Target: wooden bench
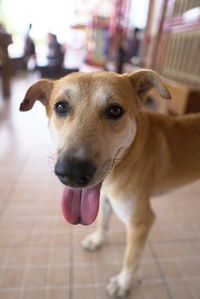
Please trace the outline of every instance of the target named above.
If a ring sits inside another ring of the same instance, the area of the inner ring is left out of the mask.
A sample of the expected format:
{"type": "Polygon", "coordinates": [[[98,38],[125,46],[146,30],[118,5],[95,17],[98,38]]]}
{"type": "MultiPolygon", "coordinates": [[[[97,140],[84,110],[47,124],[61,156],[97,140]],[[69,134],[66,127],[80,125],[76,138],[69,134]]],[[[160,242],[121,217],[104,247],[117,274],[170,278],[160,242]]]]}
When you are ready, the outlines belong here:
{"type": "Polygon", "coordinates": [[[160,98],[160,97],[155,89],[155,88],[149,91],[148,93],[149,97],[153,99],[156,102],[157,110],[162,113],[168,113],[175,114],[175,115],[188,113],[195,112],[200,112],[200,88],[194,86],[178,83],[176,81],[165,79],[165,83],[172,96],[172,100],[167,101],[160,98]]]}
{"type": "MultiPolygon", "coordinates": [[[[179,115],[177,114],[182,114],[194,112],[200,112],[200,87],[179,83],[176,81],[163,78],[166,85],[172,96],[172,100],[165,100],[161,98],[155,88],[151,89],[148,93],[148,97],[154,101],[155,105],[152,105],[154,110],[156,110],[161,113],[179,115]]],[[[129,72],[133,72],[142,68],[138,67],[128,64],[124,64],[123,71],[125,73],[129,72]]]]}

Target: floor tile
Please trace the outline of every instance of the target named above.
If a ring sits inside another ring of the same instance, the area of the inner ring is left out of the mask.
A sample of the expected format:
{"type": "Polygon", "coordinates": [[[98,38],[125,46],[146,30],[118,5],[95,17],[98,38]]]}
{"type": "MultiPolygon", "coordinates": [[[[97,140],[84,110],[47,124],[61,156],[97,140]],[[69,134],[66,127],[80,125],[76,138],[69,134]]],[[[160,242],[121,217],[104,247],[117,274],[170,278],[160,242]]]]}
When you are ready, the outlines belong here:
{"type": "Polygon", "coordinates": [[[180,281],[174,280],[176,281],[170,281],[169,284],[171,292],[174,297],[174,298],[181,299],[189,299],[189,298],[193,299],[192,291],[191,291],[189,286],[187,282],[185,281],[180,281]]]}
{"type": "Polygon", "coordinates": [[[0,298],[5,299],[18,299],[18,297],[20,294],[20,292],[19,291],[5,290],[1,289],[0,292],[0,298]]]}
{"type": "Polygon", "coordinates": [[[69,267],[63,265],[63,266],[52,266],[47,269],[47,276],[48,276],[47,280],[47,284],[51,286],[59,285],[63,285],[65,286],[69,285],[69,267]]]}
{"type": "Polygon", "coordinates": [[[29,290],[25,289],[21,295],[22,296],[18,298],[23,299],[44,299],[45,297],[45,290],[39,289],[29,290]]]}
{"type": "Polygon", "coordinates": [[[87,298],[88,299],[96,299],[97,297],[96,298],[96,293],[94,287],[90,286],[91,287],[85,286],[87,287],[79,287],[74,289],[73,295],[73,299],[87,298]]]}
{"type": "MultiPolygon", "coordinates": [[[[143,284],[143,289],[145,296],[145,298],[152,299],[167,299],[169,298],[164,284],[163,282],[159,282],[157,283],[147,283],[143,284]]],[[[177,299],[179,299],[178,297],[177,299]]]]}
{"type": "Polygon", "coordinates": [[[24,270],[22,266],[21,268],[7,268],[3,269],[3,270],[0,275],[0,287],[3,288],[13,288],[20,287],[22,279],[23,271],[24,270]]]}
{"type": "Polygon", "coordinates": [[[154,260],[150,260],[152,261],[146,261],[144,262],[142,261],[139,268],[139,272],[141,273],[141,279],[144,280],[149,280],[162,279],[158,266],[154,260]]]}
{"type": "Polygon", "coordinates": [[[190,289],[190,291],[192,294],[192,298],[194,299],[198,299],[200,294],[200,278],[193,279],[189,278],[187,282],[188,285],[190,289]]]}
{"type": "Polygon", "coordinates": [[[67,288],[62,289],[64,288],[59,289],[61,288],[53,288],[49,290],[48,290],[47,294],[47,298],[49,299],[53,299],[57,298],[62,299],[68,299],[69,297],[69,289],[67,288]]]}
{"type": "Polygon", "coordinates": [[[103,263],[99,263],[95,265],[94,266],[94,271],[95,281],[97,284],[99,283],[104,285],[104,287],[106,286],[111,278],[119,273],[121,268],[121,265],[117,264],[119,265],[109,262],[111,263],[101,262],[103,263]]]}
{"type": "Polygon", "coordinates": [[[29,267],[25,269],[23,280],[23,283],[25,287],[32,287],[45,286],[47,281],[47,267],[35,266],[37,267],[30,267],[29,265],[29,267]]]}
{"type": "Polygon", "coordinates": [[[9,249],[6,256],[5,263],[8,265],[17,265],[24,264],[24,266],[27,262],[29,251],[29,249],[23,247],[19,247],[17,248],[11,247],[10,250],[9,249]]]}
{"type": "Polygon", "coordinates": [[[50,259],[50,249],[48,247],[42,248],[43,247],[37,248],[38,247],[33,247],[31,248],[30,249],[29,257],[28,259],[28,263],[33,265],[42,264],[48,264],[50,259]]]}
{"type": "Polygon", "coordinates": [[[161,263],[161,267],[164,272],[166,277],[170,279],[170,278],[174,279],[175,278],[183,278],[184,276],[184,274],[179,264],[179,261],[178,261],[174,259],[172,260],[163,260],[159,263],[161,263]]]}
{"type": "Polygon", "coordinates": [[[69,249],[65,247],[53,247],[51,248],[50,249],[50,256],[49,263],[54,264],[61,264],[66,265],[70,263],[69,258],[69,249]]]}
{"type": "Polygon", "coordinates": [[[95,280],[95,274],[94,265],[90,263],[91,264],[76,266],[73,269],[73,279],[74,287],[76,288],[77,285],[89,285],[94,284],[95,280]]]}

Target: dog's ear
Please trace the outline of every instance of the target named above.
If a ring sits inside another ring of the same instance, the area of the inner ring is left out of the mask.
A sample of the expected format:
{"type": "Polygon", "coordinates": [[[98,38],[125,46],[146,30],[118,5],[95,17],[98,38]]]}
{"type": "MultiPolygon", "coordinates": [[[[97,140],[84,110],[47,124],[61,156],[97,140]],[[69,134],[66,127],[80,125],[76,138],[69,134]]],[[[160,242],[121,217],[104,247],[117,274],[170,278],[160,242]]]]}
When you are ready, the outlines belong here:
{"type": "Polygon", "coordinates": [[[38,100],[44,105],[45,105],[47,108],[50,97],[51,92],[53,85],[53,81],[51,80],[43,79],[38,81],[29,87],[24,98],[24,99],[20,105],[20,111],[26,111],[30,110],[33,106],[36,100],[38,100]]]}
{"type": "Polygon", "coordinates": [[[155,72],[147,69],[144,69],[128,74],[129,77],[133,86],[137,93],[142,103],[145,101],[146,97],[146,92],[150,89],[154,87],[156,88],[160,96],[165,99],[171,99],[171,96],[165,85],[158,74],[155,72]]]}

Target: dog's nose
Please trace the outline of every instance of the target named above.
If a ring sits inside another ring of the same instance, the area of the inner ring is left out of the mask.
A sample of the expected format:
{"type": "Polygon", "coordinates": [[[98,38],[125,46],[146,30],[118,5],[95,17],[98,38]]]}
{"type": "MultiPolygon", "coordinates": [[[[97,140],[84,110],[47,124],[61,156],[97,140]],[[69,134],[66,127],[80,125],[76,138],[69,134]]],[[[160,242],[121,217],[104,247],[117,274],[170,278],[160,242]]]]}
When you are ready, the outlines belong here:
{"type": "Polygon", "coordinates": [[[63,184],[73,187],[83,187],[87,186],[92,179],[96,171],[96,167],[92,161],[88,160],[79,160],[76,158],[59,158],[55,166],[55,173],[63,184]]]}

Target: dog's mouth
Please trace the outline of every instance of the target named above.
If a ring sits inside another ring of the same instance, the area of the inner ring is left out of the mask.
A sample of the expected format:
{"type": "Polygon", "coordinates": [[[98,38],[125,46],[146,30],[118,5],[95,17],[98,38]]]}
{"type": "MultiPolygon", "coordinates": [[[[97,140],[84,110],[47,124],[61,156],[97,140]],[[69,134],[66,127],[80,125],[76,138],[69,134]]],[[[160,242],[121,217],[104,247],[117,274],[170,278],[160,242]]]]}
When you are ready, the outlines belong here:
{"type": "Polygon", "coordinates": [[[96,186],[88,188],[81,189],[77,189],[66,187],[64,189],[62,196],[61,202],[61,206],[64,218],[71,224],[79,224],[88,225],[94,222],[97,216],[99,208],[99,204],[100,192],[101,184],[97,184],[96,186]]]}
{"type": "Polygon", "coordinates": [[[103,181],[109,174],[115,164],[118,160],[117,157],[122,148],[121,146],[116,153],[114,159],[107,160],[103,168],[103,173],[100,174],[103,179],[100,183],[92,187],[80,188],[65,187],[62,196],[61,203],[61,207],[65,220],[71,224],[79,224],[88,225],[92,224],[95,220],[97,216],[99,208],[100,192],[101,186],[103,181]]]}

